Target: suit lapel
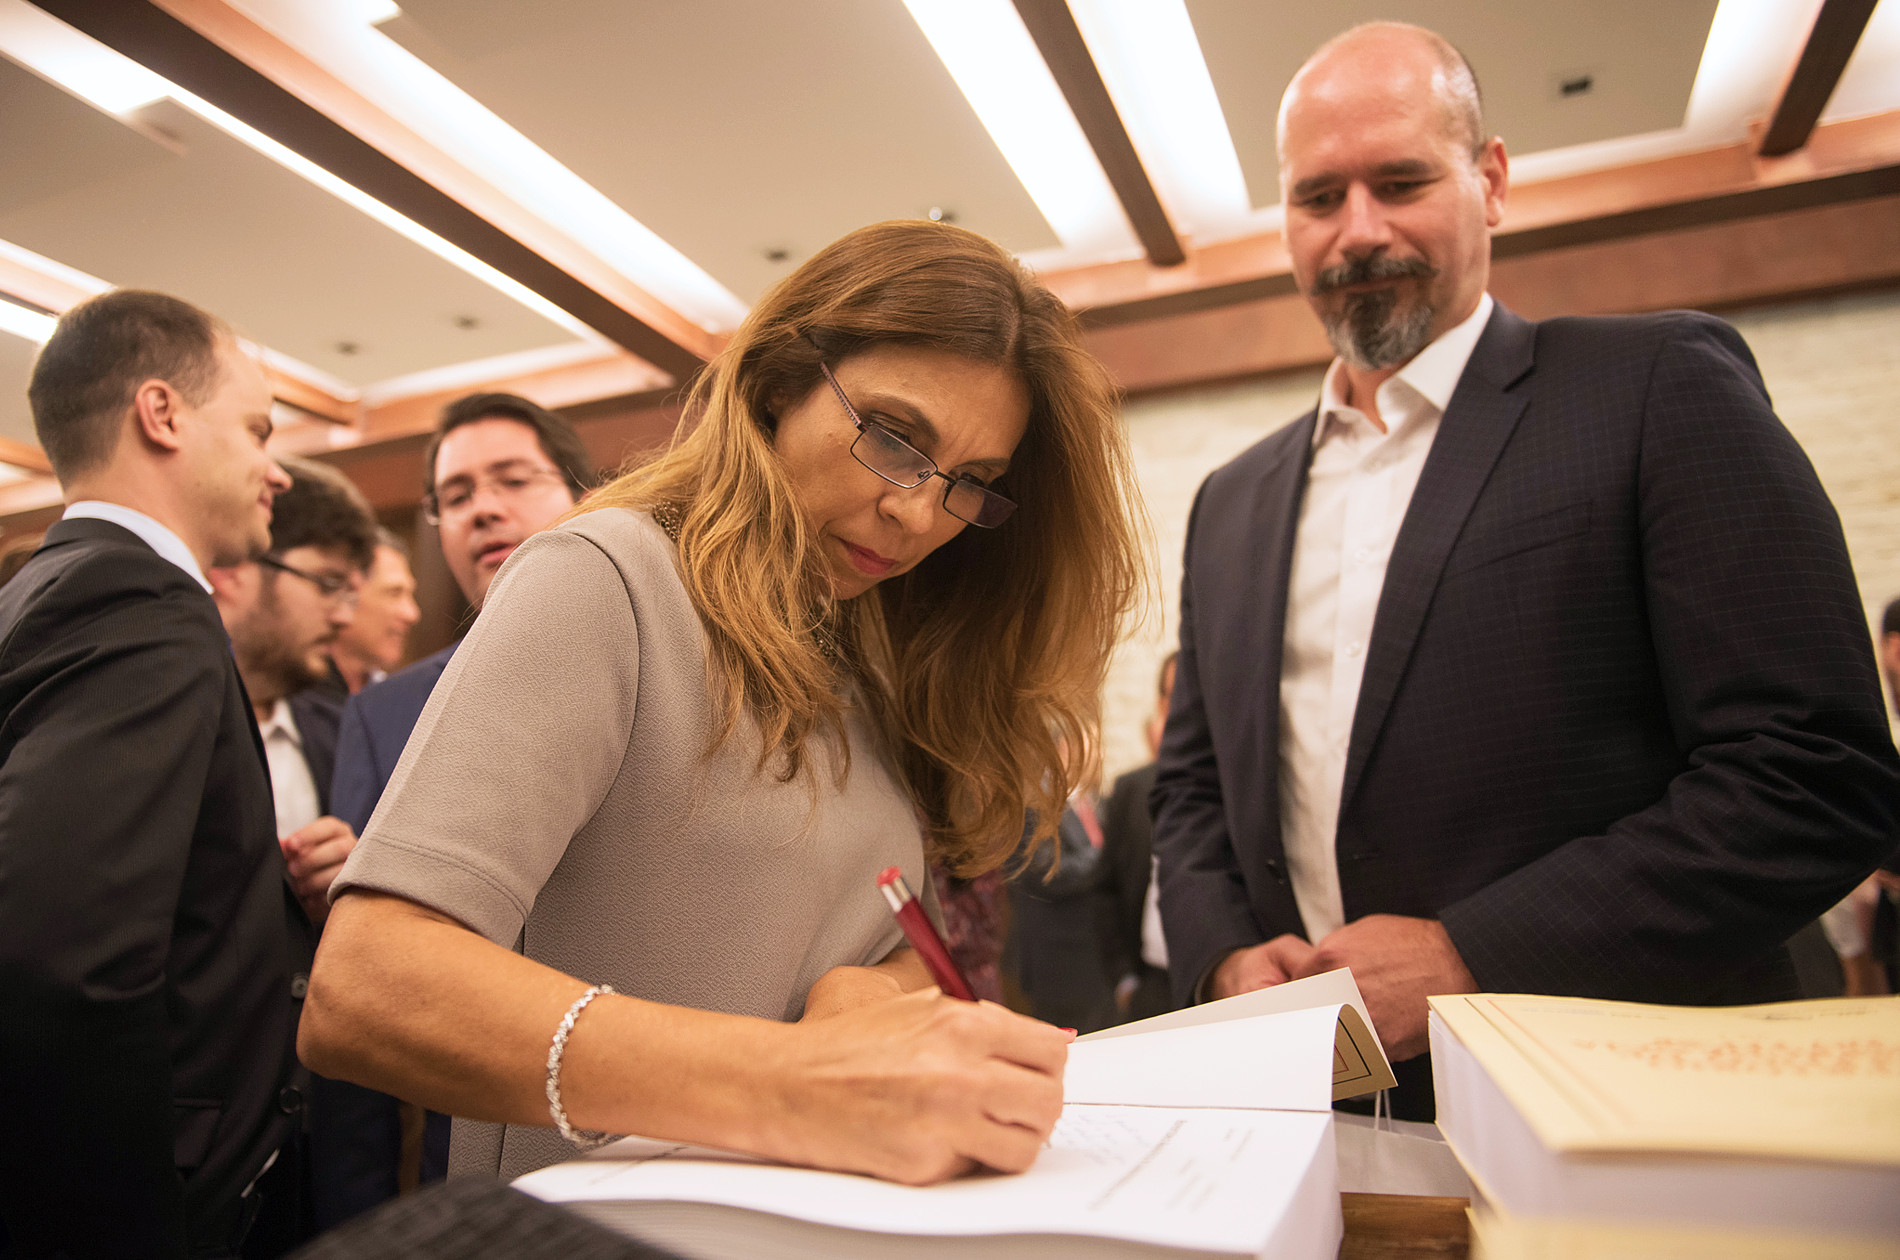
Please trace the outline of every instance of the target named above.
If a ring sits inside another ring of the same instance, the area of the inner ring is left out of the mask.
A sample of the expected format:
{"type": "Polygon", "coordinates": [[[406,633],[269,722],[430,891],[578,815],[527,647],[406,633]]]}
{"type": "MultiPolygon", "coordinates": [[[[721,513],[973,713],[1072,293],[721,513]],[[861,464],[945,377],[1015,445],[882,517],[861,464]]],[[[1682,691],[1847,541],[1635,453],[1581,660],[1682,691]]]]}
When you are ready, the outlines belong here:
{"type": "MultiPolygon", "coordinates": [[[[1239,643],[1237,660],[1258,664],[1261,693],[1257,702],[1246,706],[1246,743],[1236,750],[1235,765],[1269,767],[1262,787],[1265,798],[1261,824],[1271,843],[1249,847],[1272,867],[1281,860],[1279,785],[1279,691],[1291,565],[1312,448],[1316,412],[1309,412],[1292,426],[1276,462],[1265,471],[1258,483],[1247,534],[1253,546],[1236,591],[1239,598],[1258,598],[1263,602],[1234,620],[1252,640],[1239,643]]],[[[1272,871],[1256,871],[1253,876],[1272,878],[1272,871]]]]}
{"type": "Polygon", "coordinates": [[[1477,344],[1444,415],[1394,545],[1376,615],[1354,719],[1341,798],[1342,815],[1352,799],[1406,669],[1450,551],[1528,401],[1528,395],[1510,390],[1531,368],[1535,326],[1498,305],[1477,344]]]}

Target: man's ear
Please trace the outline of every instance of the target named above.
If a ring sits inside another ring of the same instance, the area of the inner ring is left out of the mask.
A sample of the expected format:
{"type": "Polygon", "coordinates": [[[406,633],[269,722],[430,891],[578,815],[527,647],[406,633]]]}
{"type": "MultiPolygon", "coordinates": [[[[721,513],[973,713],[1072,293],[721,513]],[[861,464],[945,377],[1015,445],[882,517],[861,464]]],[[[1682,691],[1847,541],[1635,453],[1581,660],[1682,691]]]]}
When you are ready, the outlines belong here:
{"type": "Polygon", "coordinates": [[[182,397],[170,383],[154,377],[143,382],[135,389],[132,402],[133,422],[141,439],[162,450],[172,453],[182,448],[183,441],[179,423],[184,404],[182,397]]]}
{"type": "Polygon", "coordinates": [[[256,601],[262,576],[259,566],[253,562],[232,566],[215,566],[205,570],[205,575],[212,588],[212,594],[229,632],[234,621],[241,618],[256,601]]]}

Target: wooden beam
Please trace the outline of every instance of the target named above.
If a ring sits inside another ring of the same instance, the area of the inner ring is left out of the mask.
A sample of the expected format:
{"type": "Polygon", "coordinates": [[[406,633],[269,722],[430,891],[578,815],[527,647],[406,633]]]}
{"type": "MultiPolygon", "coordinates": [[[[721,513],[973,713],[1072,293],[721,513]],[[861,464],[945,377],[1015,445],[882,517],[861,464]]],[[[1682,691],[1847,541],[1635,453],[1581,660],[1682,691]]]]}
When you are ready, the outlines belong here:
{"type": "Polygon", "coordinates": [[[49,476],[52,471],[50,463],[46,456],[37,446],[0,435],[0,462],[30,472],[49,476]]]}
{"type": "Polygon", "coordinates": [[[1876,7],[1878,0],[1824,0],[1762,139],[1760,153],[1767,157],[1781,156],[1803,148],[1834,91],[1876,7]]]}
{"type": "Polygon", "coordinates": [[[223,0],[33,0],[38,6],[224,110],[530,289],[640,357],[683,380],[697,373],[718,340],[626,281],[609,286],[604,264],[582,265],[580,247],[555,242],[559,234],[530,215],[223,0]]]}
{"type": "Polygon", "coordinates": [[[1150,261],[1159,268],[1177,266],[1186,259],[1184,249],[1137,154],[1069,8],[1067,0],[1014,0],[1017,10],[1100,163],[1150,261]]]}
{"type": "MultiPolygon", "coordinates": [[[[1512,187],[1502,225],[1493,235],[1493,257],[1500,260],[1561,248],[1725,222],[1900,192],[1900,110],[1821,125],[1803,151],[1783,158],[1762,159],[1748,142],[1628,166],[1512,187]]],[[[1134,261],[1043,273],[1042,279],[1093,327],[1107,327],[1293,294],[1296,290],[1283,237],[1276,231],[1198,248],[1184,266],[1165,270],[1134,261]]]]}
{"type": "MultiPolygon", "coordinates": [[[[1527,317],[1635,312],[1683,307],[1718,310],[1873,287],[1900,286],[1900,195],[1616,240],[1596,242],[1501,260],[1493,266],[1490,290],[1500,301],[1527,317]]],[[[1137,394],[1323,365],[1333,354],[1303,297],[1290,294],[1089,330],[1086,341],[1126,392],[1137,394]]]]}

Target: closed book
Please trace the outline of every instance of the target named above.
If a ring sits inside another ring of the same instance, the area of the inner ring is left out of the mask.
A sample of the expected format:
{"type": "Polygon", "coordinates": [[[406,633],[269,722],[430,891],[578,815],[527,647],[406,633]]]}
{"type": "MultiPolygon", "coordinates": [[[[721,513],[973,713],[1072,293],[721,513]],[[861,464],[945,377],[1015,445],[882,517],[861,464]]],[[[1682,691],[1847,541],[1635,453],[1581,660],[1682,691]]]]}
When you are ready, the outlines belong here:
{"type": "Polygon", "coordinates": [[[1841,999],[1727,1008],[1691,1008],[1538,996],[1481,994],[1431,998],[1431,1043],[1439,1128],[1484,1200],[1505,1216],[1770,1230],[1891,1239],[1900,1238],[1900,998],[1841,999]]]}

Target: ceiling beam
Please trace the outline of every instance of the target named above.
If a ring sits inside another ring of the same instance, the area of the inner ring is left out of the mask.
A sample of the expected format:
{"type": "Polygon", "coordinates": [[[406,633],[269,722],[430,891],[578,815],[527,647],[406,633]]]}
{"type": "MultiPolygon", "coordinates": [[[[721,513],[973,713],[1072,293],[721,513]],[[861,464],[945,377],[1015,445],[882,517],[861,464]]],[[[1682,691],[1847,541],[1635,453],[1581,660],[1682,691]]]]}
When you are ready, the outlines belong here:
{"type": "MultiPolygon", "coordinates": [[[[1528,318],[1637,312],[1683,307],[1718,310],[1873,288],[1900,287],[1900,196],[1891,196],[1576,246],[1500,260],[1493,266],[1489,288],[1500,301],[1528,318]]],[[[1085,341],[1125,392],[1139,394],[1325,365],[1334,354],[1304,298],[1290,293],[1129,324],[1089,329],[1085,341]]]]}
{"type": "Polygon", "coordinates": [[[26,471],[49,476],[52,470],[49,460],[37,446],[0,435],[0,462],[26,471]]]}
{"type": "MultiPolygon", "coordinates": [[[[1781,158],[1761,158],[1749,142],[1511,188],[1502,225],[1493,234],[1493,258],[1500,260],[1561,248],[1725,222],[1900,192],[1900,110],[1820,125],[1802,152],[1781,158]]],[[[1283,236],[1278,231],[1198,247],[1184,266],[1164,270],[1136,260],[1042,273],[1041,278],[1092,327],[1108,327],[1294,294],[1297,290],[1283,236]]]]}
{"type": "Polygon", "coordinates": [[[605,266],[223,0],[33,0],[36,5],[232,115],[535,292],[616,343],[679,379],[691,378],[717,348],[718,340],[605,266]]]}
{"type": "Polygon", "coordinates": [[[1066,0],[1013,0],[1017,10],[1100,163],[1150,261],[1157,267],[1174,267],[1185,261],[1185,251],[1137,154],[1066,0]]]}
{"type": "Polygon", "coordinates": [[[1784,156],[1804,147],[1834,91],[1876,7],[1878,0],[1824,0],[1762,139],[1759,152],[1766,157],[1784,156]]]}

